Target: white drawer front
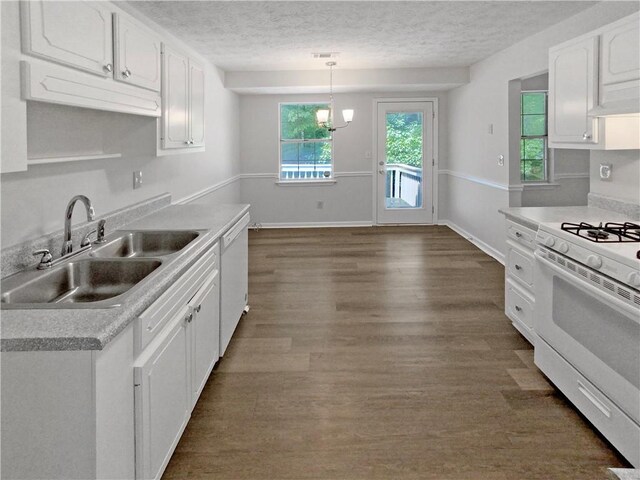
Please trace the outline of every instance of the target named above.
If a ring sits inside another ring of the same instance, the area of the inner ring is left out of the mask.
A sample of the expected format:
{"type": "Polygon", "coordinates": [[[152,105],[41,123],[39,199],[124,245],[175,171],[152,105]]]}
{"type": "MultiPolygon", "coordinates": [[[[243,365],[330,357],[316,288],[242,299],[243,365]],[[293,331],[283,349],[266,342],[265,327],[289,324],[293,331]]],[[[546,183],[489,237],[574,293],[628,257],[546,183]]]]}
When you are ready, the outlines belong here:
{"type": "Polygon", "coordinates": [[[507,237],[511,239],[521,245],[529,249],[533,250],[535,247],[535,242],[536,232],[528,228],[511,221],[507,220],[506,223],[507,233],[507,237]]]}
{"type": "Polygon", "coordinates": [[[534,281],[533,257],[514,248],[509,248],[508,255],[508,267],[509,273],[521,281],[529,287],[533,287],[534,281]]]}
{"type": "Polygon", "coordinates": [[[533,316],[534,304],[533,300],[511,281],[507,279],[506,286],[506,299],[505,303],[507,315],[513,320],[519,322],[528,328],[533,330],[533,316]]]}
{"type": "Polygon", "coordinates": [[[555,385],[574,405],[627,459],[634,467],[640,467],[640,426],[623,412],[600,391],[542,340],[536,344],[535,353],[535,363],[555,385]]]}

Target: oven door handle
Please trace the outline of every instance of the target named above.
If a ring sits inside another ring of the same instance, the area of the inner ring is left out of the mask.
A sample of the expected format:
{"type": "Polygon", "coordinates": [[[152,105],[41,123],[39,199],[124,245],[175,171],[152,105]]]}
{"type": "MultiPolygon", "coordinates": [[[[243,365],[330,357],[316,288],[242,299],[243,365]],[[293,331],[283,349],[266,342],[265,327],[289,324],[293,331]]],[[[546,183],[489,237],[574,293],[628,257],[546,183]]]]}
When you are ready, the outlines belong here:
{"type": "Polygon", "coordinates": [[[640,324],[639,308],[635,308],[616,298],[613,293],[611,294],[606,293],[578,277],[570,274],[554,264],[554,263],[544,257],[537,250],[533,253],[536,259],[540,264],[556,273],[557,275],[591,293],[600,298],[603,302],[608,303],[613,306],[631,316],[634,322],[640,324]]]}

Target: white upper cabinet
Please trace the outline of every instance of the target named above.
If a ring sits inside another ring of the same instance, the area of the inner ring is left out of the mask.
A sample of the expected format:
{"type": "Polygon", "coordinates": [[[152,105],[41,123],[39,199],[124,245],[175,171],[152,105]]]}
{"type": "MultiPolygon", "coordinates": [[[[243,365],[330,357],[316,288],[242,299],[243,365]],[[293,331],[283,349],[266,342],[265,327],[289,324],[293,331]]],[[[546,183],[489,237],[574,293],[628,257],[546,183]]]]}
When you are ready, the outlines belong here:
{"type": "Polygon", "coordinates": [[[554,148],[603,149],[640,149],[640,53],[640,14],[634,14],[590,33],[552,48],[549,52],[549,147],[554,148]]]}
{"type": "Polygon", "coordinates": [[[189,61],[188,57],[177,52],[163,43],[163,71],[162,94],[162,144],[163,148],[181,148],[189,146],[189,61]]]}
{"type": "Polygon", "coordinates": [[[551,147],[559,143],[593,144],[597,142],[596,120],[587,116],[589,111],[597,104],[597,71],[598,37],[596,36],[567,45],[550,49],[549,96],[549,142],[551,147]]]}
{"type": "Polygon", "coordinates": [[[189,68],[190,74],[190,99],[189,103],[190,107],[190,136],[191,146],[204,146],[205,134],[205,114],[204,110],[205,100],[205,79],[204,70],[202,67],[190,60],[190,64],[189,68]]]}
{"type": "Polygon", "coordinates": [[[114,57],[115,69],[114,75],[115,79],[127,83],[159,92],[161,88],[161,41],[154,33],[130,17],[114,13],[114,21],[115,53],[114,57]]]}
{"type": "Polygon", "coordinates": [[[22,16],[22,43],[24,53],[40,57],[44,59],[71,66],[102,76],[111,76],[113,68],[112,14],[105,2],[56,2],[39,0],[33,1],[21,2],[22,16]]]}
{"type": "Polygon", "coordinates": [[[162,48],[162,96],[161,149],[167,149],[203,147],[205,139],[205,113],[204,109],[205,81],[204,69],[190,58],[163,43],[162,48]]]}

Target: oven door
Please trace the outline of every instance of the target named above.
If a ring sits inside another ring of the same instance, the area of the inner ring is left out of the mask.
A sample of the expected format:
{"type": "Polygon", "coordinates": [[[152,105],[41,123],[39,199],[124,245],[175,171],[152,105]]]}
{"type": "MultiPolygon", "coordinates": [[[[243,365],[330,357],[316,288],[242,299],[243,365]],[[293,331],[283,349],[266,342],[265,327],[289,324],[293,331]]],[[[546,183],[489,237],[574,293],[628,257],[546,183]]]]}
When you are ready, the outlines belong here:
{"type": "Polygon", "coordinates": [[[640,424],[640,306],[637,302],[638,294],[628,287],[555,253],[539,247],[536,252],[536,307],[534,321],[534,328],[537,334],[579,372],[597,387],[636,422],[640,424]]]}

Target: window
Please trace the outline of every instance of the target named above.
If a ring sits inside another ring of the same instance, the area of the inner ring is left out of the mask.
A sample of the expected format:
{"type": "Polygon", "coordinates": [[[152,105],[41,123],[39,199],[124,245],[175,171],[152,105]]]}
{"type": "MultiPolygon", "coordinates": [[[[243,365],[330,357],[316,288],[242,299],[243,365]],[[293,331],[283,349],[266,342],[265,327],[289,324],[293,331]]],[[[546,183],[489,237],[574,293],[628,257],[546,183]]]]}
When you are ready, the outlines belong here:
{"type": "Polygon", "coordinates": [[[520,166],[522,182],[547,182],[547,92],[521,92],[521,115],[520,166]]]}
{"type": "Polygon", "coordinates": [[[331,132],[317,125],[316,116],[317,110],[330,108],[328,103],[281,103],[280,108],[280,180],[314,180],[331,179],[333,175],[332,160],[332,139],[331,132]]]}

